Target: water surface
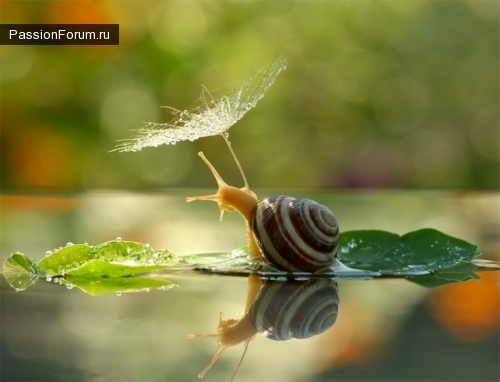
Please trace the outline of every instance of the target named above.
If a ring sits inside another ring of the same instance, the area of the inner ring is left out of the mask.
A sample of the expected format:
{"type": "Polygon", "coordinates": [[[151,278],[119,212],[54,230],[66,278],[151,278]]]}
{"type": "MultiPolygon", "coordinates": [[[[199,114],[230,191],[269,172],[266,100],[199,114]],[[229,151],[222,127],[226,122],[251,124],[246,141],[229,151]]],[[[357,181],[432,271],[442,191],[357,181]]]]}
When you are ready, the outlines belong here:
{"type": "MultiPolygon", "coordinates": [[[[194,381],[216,352],[217,342],[213,339],[186,338],[187,333],[203,334],[216,331],[221,310],[225,319],[240,319],[245,313],[249,283],[246,277],[214,276],[187,271],[161,273],[180,285],[170,290],[90,296],[77,288],[69,289],[56,283],[40,280],[25,291],[16,292],[1,277],[1,380],[9,381],[194,381]]],[[[338,282],[338,313],[334,325],[322,334],[303,340],[273,341],[258,333],[251,342],[234,381],[292,381],[335,380],[490,381],[499,379],[499,272],[480,272],[481,280],[448,285],[437,289],[427,289],[403,279],[386,279],[338,282]]],[[[70,242],[96,244],[118,237],[150,243],[154,248],[167,248],[180,255],[227,250],[241,246],[246,241],[242,219],[235,214],[226,214],[224,222],[218,222],[218,208],[210,203],[184,203],[185,195],[205,194],[206,189],[150,194],[124,193],[92,193],[80,195],[2,195],[1,261],[17,250],[38,260],[49,250],[70,242]]],[[[466,194],[402,192],[363,193],[355,194],[311,193],[298,191],[294,195],[319,200],[336,213],[341,229],[382,229],[401,234],[424,227],[432,227],[479,245],[486,258],[498,259],[499,196],[495,194],[466,194]]],[[[204,380],[230,380],[244,351],[241,344],[226,350],[218,361],[206,374],[204,380]]]]}

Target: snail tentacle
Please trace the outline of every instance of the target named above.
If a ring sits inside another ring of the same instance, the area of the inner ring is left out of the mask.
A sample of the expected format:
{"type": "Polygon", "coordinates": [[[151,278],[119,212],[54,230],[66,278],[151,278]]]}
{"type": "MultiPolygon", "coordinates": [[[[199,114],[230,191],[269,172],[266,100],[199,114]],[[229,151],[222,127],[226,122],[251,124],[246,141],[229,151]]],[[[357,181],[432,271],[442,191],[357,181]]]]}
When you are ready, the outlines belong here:
{"type": "Polygon", "coordinates": [[[262,254],[254,239],[250,224],[252,213],[258,202],[256,194],[247,187],[237,188],[229,185],[225,182],[211,163],[204,155],[203,152],[199,152],[198,154],[210,169],[218,184],[218,189],[216,193],[212,195],[208,195],[191,197],[186,198],[187,202],[191,202],[197,200],[209,200],[217,202],[220,210],[220,220],[222,220],[224,211],[232,212],[237,211],[245,218],[247,233],[247,243],[249,250],[249,255],[252,260],[257,260],[261,258],[262,254]]]}

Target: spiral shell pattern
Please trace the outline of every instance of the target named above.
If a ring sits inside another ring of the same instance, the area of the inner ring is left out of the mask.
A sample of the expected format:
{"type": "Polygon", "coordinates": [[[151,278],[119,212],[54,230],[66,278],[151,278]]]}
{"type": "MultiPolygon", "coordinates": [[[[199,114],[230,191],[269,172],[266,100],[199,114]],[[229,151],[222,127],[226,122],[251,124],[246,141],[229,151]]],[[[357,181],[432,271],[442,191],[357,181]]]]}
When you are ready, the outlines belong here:
{"type": "Polygon", "coordinates": [[[279,195],[270,197],[260,201],[255,208],[251,221],[251,226],[257,243],[267,261],[281,269],[288,271],[314,272],[329,266],[335,261],[339,236],[339,229],[335,215],[326,207],[312,200],[306,199],[298,199],[288,196],[279,195]]]}
{"type": "Polygon", "coordinates": [[[337,319],[339,304],[337,285],[333,280],[325,278],[313,278],[306,281],[289,280],[285,281],[267,280],[262,287],[251,308],[251,318],[256,330],[268,338],[279,341],[288,340],[294,338],[304,339],[322,333],[331,327],[337,319]]]}

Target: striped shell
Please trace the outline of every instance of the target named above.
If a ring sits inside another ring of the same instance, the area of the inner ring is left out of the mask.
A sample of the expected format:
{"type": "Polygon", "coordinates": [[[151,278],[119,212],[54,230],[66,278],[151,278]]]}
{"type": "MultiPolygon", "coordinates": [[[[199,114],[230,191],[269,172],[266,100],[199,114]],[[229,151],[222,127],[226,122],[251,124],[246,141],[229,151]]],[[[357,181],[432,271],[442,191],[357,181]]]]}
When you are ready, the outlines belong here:
{"type": "Polygon", "coordinates": [[[307,199],[298,199],[288,196],[279,195],[267,198],[258,202],[251,219],[251,225],[257,244],[261,250],[265,259],[270,263],[281,269],[288,271],[314,272],[329,266],[335,261],[339,236],[339,228],[334,214],[326,207],[314,201],[307,199]]]}
{"type": "Polygon", "coordinates": [[[286,281],[266,280],[251,308],[251,318],[256,330],[268,338],[279,341],[288,340],[294,338],[308,338],[322,333],[333,326],[337,318],[339,303],[337,285],[333,280],[325,278],[313,278],[305,281],[290,280],[286,281]]]}

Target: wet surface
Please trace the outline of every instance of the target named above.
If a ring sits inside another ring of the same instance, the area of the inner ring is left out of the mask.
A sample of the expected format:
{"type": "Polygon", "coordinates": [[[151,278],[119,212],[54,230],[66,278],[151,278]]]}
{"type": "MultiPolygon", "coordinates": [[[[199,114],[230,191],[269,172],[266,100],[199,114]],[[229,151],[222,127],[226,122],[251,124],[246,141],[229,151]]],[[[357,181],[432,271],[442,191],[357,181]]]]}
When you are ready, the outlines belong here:
{"type": "MultiPolygon", "coordinates": [[[[17,292],[1,277],[1,380],[6,381],[184,381],[196,380],[216,352],[218,344],[215,339],[187,338],[188,333],[201,334],[217,332],[220,310],[224,319],[243,328],[231,332],[241,341],[227,348],[205,376],[204,380],[231,380],[248,341],[248,348],[234,381],[326,381],[333,380],[490,381],[499,379],[499,271],[480,271],[481,279],[429,289],[403,279],[342,280],[314,286],[275,284],[252,283],[247,277],[217,276],[181,270],[160,273],[180,286],[169,289],[97,296],[41,279],[23,292],[17,292]],[[322,333],[306,339],[276,340],[291,332],[303,333],[316,325],[322,333]],[[291,314],[302,310],[312,312],[311,303],[325,320],[291,314]],[[323,309],[311,302],[320,290],[327,295],[316,300],[324,303],[323,309]]],[[[216,205],[184,204],[184,192],[167,194],[97,193],[76,197],[2,196],[2,261],[17,250],[39,261],[48,250],[69,242],[95,245],[117,237],[149,243],[156,248],[166,248],[180,255],[228,250],[245,244],[244,224],[238,215],[226,214],[224,223],[219,223],[216,205]]],[[[319,199],[336,213],[342,229],[383,229],[400,234],[424,227],[435,228],[478,245],[486,258],[498,261],[498,196],[494,194],[454,195],[450,194],[393,192],[349,195],[316,194],[311,197],[319,199]]]]}

